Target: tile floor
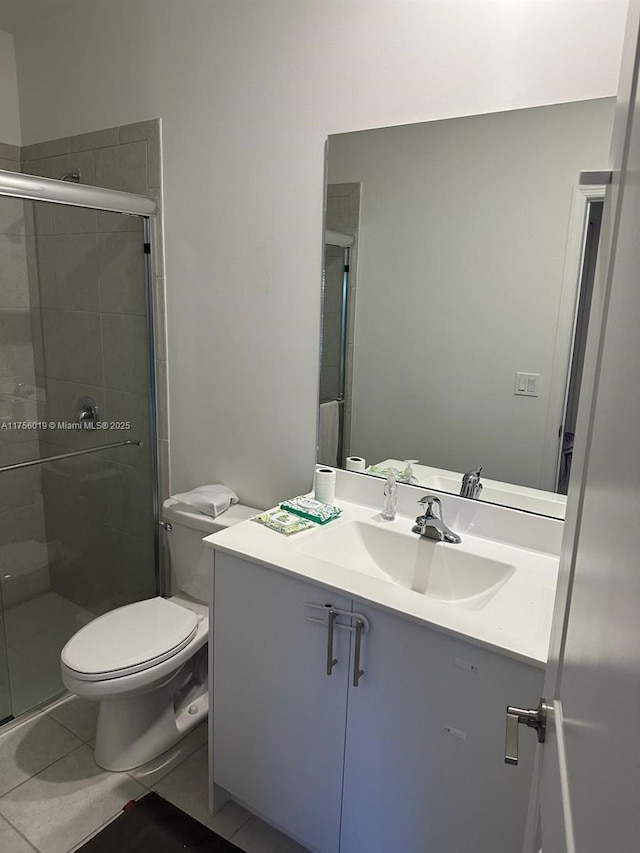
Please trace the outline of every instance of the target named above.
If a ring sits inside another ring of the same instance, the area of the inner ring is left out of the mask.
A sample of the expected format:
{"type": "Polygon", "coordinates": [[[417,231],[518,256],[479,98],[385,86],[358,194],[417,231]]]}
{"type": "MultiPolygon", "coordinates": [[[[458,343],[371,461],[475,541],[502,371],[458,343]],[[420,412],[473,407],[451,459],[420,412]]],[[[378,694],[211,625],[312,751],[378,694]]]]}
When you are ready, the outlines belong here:
{"type": "Polygon", "coordinates": [[[93,759],[97,704],[70,696],[48,710],[0,735],[0,852],[5,853],[71,853],[119,814],[124,803],[153,790],[248,853],[306,853],[304,848],[257,818],[219,791],[221,808],[212,816],[208,810],[207,726],[203,724],[186,736],[178,745],[147,765],[127,773],[106,772],[97,766],[93,759]]]}
{"type": "Polygon", "coordinates": [[[60,676],[60,653],[67,640],[84,625],[95,618],[95,614],[83,609],[54,592],[46,592],[20,604],[7,608],[4,612],[4,619],[10,687],[13,713],[16,717],[62,693],[65,689],[60,676]]]}

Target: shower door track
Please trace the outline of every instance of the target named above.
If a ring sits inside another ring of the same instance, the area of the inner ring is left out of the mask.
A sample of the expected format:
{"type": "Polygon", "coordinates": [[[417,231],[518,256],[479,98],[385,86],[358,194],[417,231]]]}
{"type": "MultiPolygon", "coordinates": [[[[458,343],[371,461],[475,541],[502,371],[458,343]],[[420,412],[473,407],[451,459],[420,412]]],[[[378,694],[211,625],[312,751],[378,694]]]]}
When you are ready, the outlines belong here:
{"type": "Polygon", "coordinates": [[[74,451],[13,464],[8,466],[0,467],[0,473],[11,471],[46,463],[97,452],[109,449],[127,446],[143,446],[143,442],[135,440],[124,440],[124,441],[106,444],[95,447],[82,450],[74,451]]]}

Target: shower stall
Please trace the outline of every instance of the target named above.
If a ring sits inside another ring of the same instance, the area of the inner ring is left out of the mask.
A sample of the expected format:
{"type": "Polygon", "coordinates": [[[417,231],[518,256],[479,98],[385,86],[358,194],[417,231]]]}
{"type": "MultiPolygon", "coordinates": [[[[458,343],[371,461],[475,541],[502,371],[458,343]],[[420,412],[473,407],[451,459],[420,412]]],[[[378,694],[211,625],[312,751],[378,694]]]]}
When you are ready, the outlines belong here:
{"type": "Polygon", "coordinates": [[[150,262],[150,217],[155,213],[155,202],[143,196],[0,170],[0,723],[9,721],[44,704],[65,691],[60,678],[60,650],[79,628],[99,615],[124,604],[156,595],[159,591],[155,397],[150,262]]]}
{"type": "Polygon", "coordinates": [[[318,462],[327,465],[343,465],[347,447],[345,406],[347,402],[350,366],[347,357],[347,346],[349,330],[350,286],[350,262],[351,252],[355,241],[352,235],[326,229],[325,234],[322,279],[322,313],[320,371],[320,410],[318,462]]]}

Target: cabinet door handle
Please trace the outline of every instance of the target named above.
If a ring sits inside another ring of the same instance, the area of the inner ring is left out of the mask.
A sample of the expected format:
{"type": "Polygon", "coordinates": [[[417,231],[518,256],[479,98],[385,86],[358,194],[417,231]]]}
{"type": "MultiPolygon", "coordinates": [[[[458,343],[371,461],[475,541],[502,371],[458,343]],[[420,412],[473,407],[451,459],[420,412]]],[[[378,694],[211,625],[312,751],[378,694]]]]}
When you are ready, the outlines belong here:
{"type": "Polygon", "coordinates": [[[312,611],[321,612],[322,616],[312,616],[307,614],[306,620],[318,624],[327,625],[327,641],[326,674],[330,676],[334,666],[339,662],[334,656],[334,632],[335,628],[351,631],[355,633],[354,667],[353,686],[357,687],[360,677],[365,673],[360,668],[361,634],[370,630],[370,622],[365,614],[335,607],[329,604],[322,605],[307,601],[304,606],[312,611]],[[351,624],[346,624],[336,621],[341,616],[349,620],[351,624]]]}
{"type": "Polygon", "coordinates": [[[338,614],[333,608],[329,608],[328,612],[327,635],[327,649],[326,672],[328,676],[332,675],[333,667],[338,663],[337,659],[333,657],[334,653],[333,649],[334,637],[334,626],[335,620],[338,614]]]}
{"type": "Polygon", "coordinates": [[[353,682],[353,687],[358,687],[360,677],[364,674],[364,670],[360,669],[361,639],[362,633],[365,626],[363,621],[359,618],[356,618],[355,623],[355,640],[354,659],[353,682]]]}

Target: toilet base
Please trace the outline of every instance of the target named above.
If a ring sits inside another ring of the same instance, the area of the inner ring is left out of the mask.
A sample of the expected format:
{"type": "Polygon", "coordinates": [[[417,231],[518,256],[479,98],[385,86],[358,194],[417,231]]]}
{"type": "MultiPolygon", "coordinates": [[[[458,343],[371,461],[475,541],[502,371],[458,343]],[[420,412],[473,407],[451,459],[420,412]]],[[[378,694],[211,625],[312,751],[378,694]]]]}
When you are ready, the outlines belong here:
{"type": "Polygon", "coordinates": [[[183,675],[179,673],[165,685],[150,691],[125,698],[105,699],[100,702],[94,758],[97,764],[106,770],[115,771],[126,771],[140,766],[150,761],[171,747],[197,725],[208,717],[208,681],[190,687],[188,683],[182,691],[177,683],[183,675]]]}

